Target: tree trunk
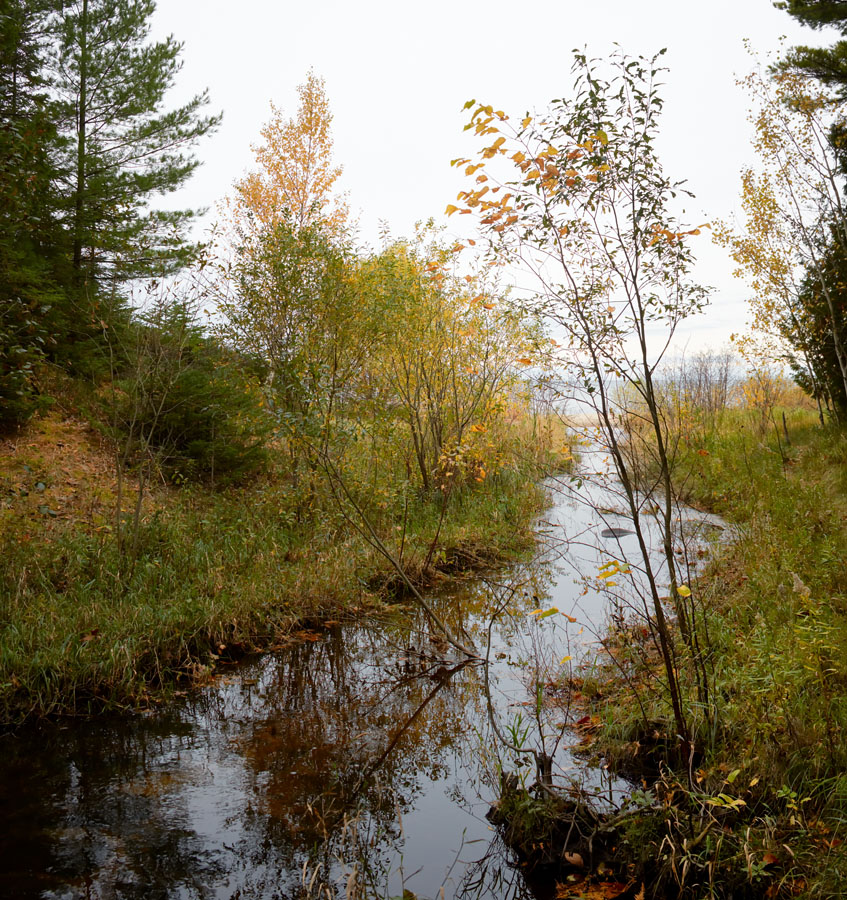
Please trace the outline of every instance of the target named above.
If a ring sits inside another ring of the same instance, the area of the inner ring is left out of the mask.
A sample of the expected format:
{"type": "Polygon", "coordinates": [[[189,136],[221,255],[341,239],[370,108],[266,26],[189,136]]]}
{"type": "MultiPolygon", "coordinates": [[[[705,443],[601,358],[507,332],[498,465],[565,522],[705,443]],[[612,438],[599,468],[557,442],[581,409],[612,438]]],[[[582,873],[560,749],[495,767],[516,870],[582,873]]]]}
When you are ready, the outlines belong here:
{"type": "Polygon", "coordinates": [[[82,220],[85,206],[84,199],[86,176],[85,168],[86,156],[87,83],[88,45],[88,0],[83,0],[82,13],[80,23],[79,99],[77,122],[77,164],[74,207],[73,271],[77,284],[81,284],[83,237],[82,220]]]}

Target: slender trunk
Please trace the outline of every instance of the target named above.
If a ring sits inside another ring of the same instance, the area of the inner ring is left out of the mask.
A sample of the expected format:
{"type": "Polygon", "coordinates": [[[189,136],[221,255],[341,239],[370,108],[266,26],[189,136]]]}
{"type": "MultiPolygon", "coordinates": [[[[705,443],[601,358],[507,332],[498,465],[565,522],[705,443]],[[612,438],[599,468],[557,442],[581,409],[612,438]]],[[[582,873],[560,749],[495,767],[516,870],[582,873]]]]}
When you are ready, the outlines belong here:
{"type": "Polygon", "coordinates": [[[85,168],[86,154],[87,85],[88,75],[88,0],[83,0],[80,26],[79,51],[80,55],[79,68],[79,92],[77,126],[77,159],[74,207],[73,269],[76,282],[80,284],[82,280],[82,266],[83,232],[82,222],[85,206],[84,200],[86,176],[85,168]]]}

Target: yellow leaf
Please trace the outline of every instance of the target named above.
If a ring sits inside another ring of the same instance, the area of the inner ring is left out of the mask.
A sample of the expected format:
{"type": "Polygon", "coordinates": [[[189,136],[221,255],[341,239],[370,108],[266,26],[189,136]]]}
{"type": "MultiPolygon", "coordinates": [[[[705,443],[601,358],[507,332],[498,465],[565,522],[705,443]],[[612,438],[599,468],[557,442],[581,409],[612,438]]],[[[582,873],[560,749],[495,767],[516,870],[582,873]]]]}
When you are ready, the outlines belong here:
{"type": "Polygon", "coordinates": [[[533,361],[529,358],[518,358],[517,362],[523,365],[531,365],[533,361]]]}
{"type": "Polygon", "coordinates": [[[532,121],[531,117],[528,116],[522,120],[522,129],[526,129],[532,121]]]}
{"type": "Polygon", "coordinates": [[[526,175],[526,179],[529,180],[535,179],[540,177],[540,172],[536,169],[534,169],[526,175]]]}
{"type": "Polygon", "coordinates": [[[681,585],[677,587],[677,593],[681,596],[685,598],[691,596],[691,591],[689,587],[685,585],[681,585]]]}
{"type": "Polygon", "coordinates": [[[494,309],[495,305],[496,304],[490,303],[486,303],[482,304],[484,308],[489,310],[494,309]]]}
{"type": "Polygon", "coordinates": [[[448,216],[458,211],[458,207],[454,205],[451,204],[447,206],[445,211],[448,216]]]}
{"type": "Polygon", "coordinates": [[[567,662],[572,660],[572,656],[568,655],[561,658],[560,664],[564,665],[567,662]]]}
{"type": "Polygon", "coordinates": [[[521,163],[525,160],[525,156],[522,152],[518,151],[512,155],[511,159],[517,163],[521,163]]]}

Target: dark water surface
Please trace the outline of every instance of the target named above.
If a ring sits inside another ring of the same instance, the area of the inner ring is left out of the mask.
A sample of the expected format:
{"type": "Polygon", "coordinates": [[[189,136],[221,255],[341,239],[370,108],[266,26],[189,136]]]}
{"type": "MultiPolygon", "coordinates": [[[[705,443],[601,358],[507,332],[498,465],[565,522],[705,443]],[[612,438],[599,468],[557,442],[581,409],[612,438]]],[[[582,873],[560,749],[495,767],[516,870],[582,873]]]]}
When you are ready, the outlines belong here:
{"type": "Polygon", "coordinates": [[[0,898],[192,898],[258,898],[400,896],[406,889],[422,897],[543,898],[551,895],[551,884],[529,883],[484,816],[497,793],[498,762],[534,780],[530,757],[503,751],[490,724],[489,702],[501,730],[514,742],[553,753],[556,781],[574,779],[613,798],[626,788],[573,758],[566,747],[575,735],[559,727],[566,714],[555,708],[536,713],[538,685],[548,693],[554,678],[590,655],[593,631],[604,626],[606,600],[575,578],[573,566],[594,568],[632,537],[619,535],[610,551],[602,529],[627,526],[623,517],[594,512],[561,496],[542,524],[537,561],[491,579],[476,579],[436,598],[441,614],[485,649],[490,634],[491,667],[460,664],[413,611],[370,624],[331,624],[325,631],[303,634],[287,648],[222,672],[213,684],[155,713],[39,726],[0,738],[0,898]],[[531,612],[555,605],[561,613],[542,620],[531,612]]]}

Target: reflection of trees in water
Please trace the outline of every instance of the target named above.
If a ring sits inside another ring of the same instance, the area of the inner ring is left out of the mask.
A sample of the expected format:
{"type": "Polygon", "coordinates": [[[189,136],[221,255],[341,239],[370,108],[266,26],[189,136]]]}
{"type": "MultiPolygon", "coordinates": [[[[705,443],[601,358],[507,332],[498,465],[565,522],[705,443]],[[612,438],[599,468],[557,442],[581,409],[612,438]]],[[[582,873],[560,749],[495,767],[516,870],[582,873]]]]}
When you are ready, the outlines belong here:
{"type": "Polygon", "coordinates": [[[478,677],[473,671],[428,658],[437,654],[429,636],[393,629],[388,643],[367,632],[335,632],[321,643],[297,647],[274,660],[261,679],[262,713],[239,738],[239,749],[248,764],[249,791],[257,800],[247,841],[256,846],[273,846],[289,857],[284,868],[300,872],[304,862],[322,865],[322,876],[337,869],[339,861],[358,862],[359,870],[385,871],[402,839],[399,817],[412,807],[425,779],[446,778],[445,752],[462,744],[468,724],[467,698],[478,692],[468,688],[478,677]]]}
{"type": "MultiPolygon", "coordinates": [[[[3,761],[11,779],[27,782],[25,798],[3,790],[8,821],[22,824],[0,867],[0,893],[25,898],[65,884],[56,896],[205,898],[209,896],[282,897],[299,893],[304,863],[309,873],[321,864],[315,885],[334,880],[342,861],[358,865],[358,877],[382,879],[396,866],[403,840],[398,816],[412,809],[428,780],[448,782],[456,765],[476,765],[487,724],[481,670],[475,666],[454,667],[440,657],[444,649],[423,620],[411,613],[373,629],[335,629],[314,642],[305,641],[238,671],[230,684],[217,685],[181,709],[129,721],[89,723],[15,742],[19,756],[3,761]],[[49,867],[56,880],[42,880],[49,867]]],[[[481,647],[489,592],[470,585],[438,599],[439,611],[456,633],[470,632],[481,647]]],[[[535,588],[514,601],[526,609],[533,609],[535,588]]]]}
{"type": "Polygon", "coordinates": [[[223,874],[215,860],[201,854],[187,809],[176,800],[183,785],[198,783],[205,775],[188,765],[173,772],[162,763],[188,752],[195,741],[190,725],[168,716],[146,720],[84,723],[71,727],[43,727],[17,736],[4,747],[2,781],[5,787],[14,784],[15,795],[2,796],[7,838],[0,840],[0,895],[20,898],[41,897],[53,889],[58,897],[149,898],[151,884],[167,884],[173,896],[207,897],[205,886],[223,874]]]}

